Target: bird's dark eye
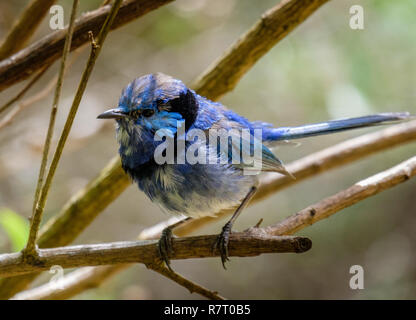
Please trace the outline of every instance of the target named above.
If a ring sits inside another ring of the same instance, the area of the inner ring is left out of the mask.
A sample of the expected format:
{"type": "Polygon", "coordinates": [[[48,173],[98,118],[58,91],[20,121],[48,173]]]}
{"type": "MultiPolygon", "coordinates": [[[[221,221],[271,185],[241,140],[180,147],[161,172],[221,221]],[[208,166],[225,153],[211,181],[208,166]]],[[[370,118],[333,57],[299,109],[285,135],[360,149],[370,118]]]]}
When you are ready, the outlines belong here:
{"type": "Polygon", "coordinates": [[[145,109],[142,111],[142,115],[145,117],[149,117],[153,115],[155,111],[152,109],[145,109]]]}

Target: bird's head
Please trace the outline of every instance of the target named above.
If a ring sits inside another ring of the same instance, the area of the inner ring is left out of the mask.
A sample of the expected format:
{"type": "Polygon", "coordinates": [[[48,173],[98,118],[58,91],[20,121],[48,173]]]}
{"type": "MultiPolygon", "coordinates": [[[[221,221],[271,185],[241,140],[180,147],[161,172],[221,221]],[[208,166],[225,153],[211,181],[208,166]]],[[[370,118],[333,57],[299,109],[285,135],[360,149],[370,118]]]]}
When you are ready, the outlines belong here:
{"type": "Polygon", "coordinates": [[[117,108],[108,110],[97,117],[100,119],[115,119],[120,127],[124,129],[128,132],[145,131],[149,133],[154,133],[161,129],[168,135],[173,136],[177,130],[177,126],[185,125],[186,130],[192,125],[196,118],[198,110],[198,103],[194,92],[186,87],[181,81],[161,73],[156,73],[143,76],[134,80],[125,87],[121,95],[117,108]]]}

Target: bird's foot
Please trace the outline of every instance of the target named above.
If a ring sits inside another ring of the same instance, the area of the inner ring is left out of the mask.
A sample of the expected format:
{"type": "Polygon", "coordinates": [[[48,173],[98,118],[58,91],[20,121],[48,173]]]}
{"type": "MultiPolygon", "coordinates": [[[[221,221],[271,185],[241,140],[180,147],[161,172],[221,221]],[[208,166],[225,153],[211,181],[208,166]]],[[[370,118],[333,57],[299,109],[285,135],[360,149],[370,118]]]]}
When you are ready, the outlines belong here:
{"type": "Polygon", "coordinates": [[[170,255],[173,251],[173,234],[171,228],[167,227],[167,228],[163,229],[161,236],[158,243],[159,254],[161,259],[171,271],[173,271],[170,266],[170,255]]]}
{"type": "Polygon", "coordinates": [[[231,233],[232,224],[229,220],[224,226],[215,243],[214,244],[214,252],[216,248],[219,251],[223,267],[226,269],[225,262],[229,261],[228,254],[228,249],[229,237],[231,233]]]}

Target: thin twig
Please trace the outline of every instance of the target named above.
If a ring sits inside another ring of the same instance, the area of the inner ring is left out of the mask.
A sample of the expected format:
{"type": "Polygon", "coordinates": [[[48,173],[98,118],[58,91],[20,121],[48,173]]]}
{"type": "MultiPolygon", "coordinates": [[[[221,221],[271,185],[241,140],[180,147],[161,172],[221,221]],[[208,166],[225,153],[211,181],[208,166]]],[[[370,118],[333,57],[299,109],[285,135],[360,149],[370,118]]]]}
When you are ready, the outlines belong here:
{"type": "MultiPolygon", "coordinates": [[[[1,91],[14,84],[25,79],[42,68],[44,66],[58,59],[61,55],[64,44],[67,28],[53,32],[29,46],[21,50],[9,58],[0,61],[0,91],[1,91]]],[[[111,9],[108,5],[87,13],[76,20],[76,23],[71,50],[74,50],[84,44],[89,42],[88,31],[98,34],[102,25],[111,9]]],[[[116,19],[112,25],[113,30],[144,15],[156,9],[173,1],[174,0],[126,0],[121,7],[116,19]]]]}
{"type": "MultiPolygon", "coordinates": [[[[131,241],[97,244],[72,246],[38,250],[38,255],[29,260],[21,253],[0,254],[0,277],[10,277],[23,274],[48,270],[54,265],[58,265],[64,268],[73,268],[85,266],[95,266],[112,264],[141,263],[148,265],[160,260],[157,240],[141,240],[139,241],[131,241]]],[[[308,251],[313,243],[308,238],[296,236],[269,236],[265,233],[257,235],[245,232],[230,234],[229,251],[229,256],[251,257],[266,253],[302,253],[308,251]]],[[[217,234],[193,237],[186,237],[175,239],[172,252],[170,257],[172,260],[216,257],[220,256],[218,250],[212,251],[213,245],[217,238],[217,234]]]]}
{"type": "MultiPolygon", "coordinates": [[[[67,35],[63,51],[61,65],[59,70],[53,102],[50,117],[47,133],[45,140],[37,184],[33,203],[32,214],[34,216],[40,193],[43,183],[48,157],[56,119],[61,92],[63,84],[63,80],[66,68],[66,63],[70,50],[74,28],[74,23],[79,3],[79,0],[74,0],[73,3],[67,35]]],[[[33,250],[35,246],[36,237],[32,232],[32,237],[29,238],[26,248],[30,253],[33,250]]]]}
{"type": "Polygon", "coordinates": [[[25,8],[0,46],[0,60],[5,58],[21,49],[27,42],[36,30],[40,23],[42,22],[43,18],[48,12],[50,8],[56,0],[32,0],[25,8]]]}
{"type": "Polygon", "coordinates": [[[154,262],[152,263],[146,264],[146,267],[170,279],[180,285],[184,287],[190,291],[190,293],[196,293],[202,296],[212,300],[226,300],[219,293],[208,289],[190,280],[185,278],[177,273],[172,271],[163,264],[161,263],[154,262]]]}
{"type": "Polygon", "coordinates": [[[21,99],[30,89],[42,76],[49,68],[52,65],[50,64],[44,67],[41,71],[37,73],[29,83],[15,96],[7,102],[2,106],[0,108],[0,114],[4,112],[5,111],[17,101],[21,99]]]}
{"type": "Polygon", "coordinates": [[[110,12],[101,29],[96,42],[92,38],[92,44],[90,56],[88,60],[87,65],[83,73],[66,121],[53,157],[45,182],[42,186],[39,198],[34,213],[32,217],[28,243],[25,252],[28,255],[36,255],[35,244],[40,224],[47,198],[50,187],[65,144],[73,123],[74,119],[94,66],[100,52],[105,39],[121,4],[123,0],[115,0],[115,1],[111,8],[110,12]]]}

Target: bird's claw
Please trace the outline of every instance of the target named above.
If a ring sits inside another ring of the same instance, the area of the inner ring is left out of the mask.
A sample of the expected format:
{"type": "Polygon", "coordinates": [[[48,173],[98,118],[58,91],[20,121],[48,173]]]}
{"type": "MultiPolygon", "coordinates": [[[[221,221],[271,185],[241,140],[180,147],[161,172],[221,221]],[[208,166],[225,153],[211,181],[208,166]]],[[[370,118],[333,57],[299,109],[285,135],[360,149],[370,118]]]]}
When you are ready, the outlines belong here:
{"type": "Polygon", "coordinates": [[[225,262],[229,261],[228,254],[228,248],[229,238],[231,231],[232,224],[229,222],[223,226],[221,233],[218,236],[215,243],[214,244],[213,250],[214,252],[216,248],[219,251],[223,267],[226,269],[225,262]]]}
{"type": "Polygon", "coordinates": [[[171,229],[169,228],[165,228],[162,232],[161,236],[158,243],[159,254],[161,259],[172,272],[172,270],[170,266],[170,255],[173,251],[173,234],[171,229]]]}

